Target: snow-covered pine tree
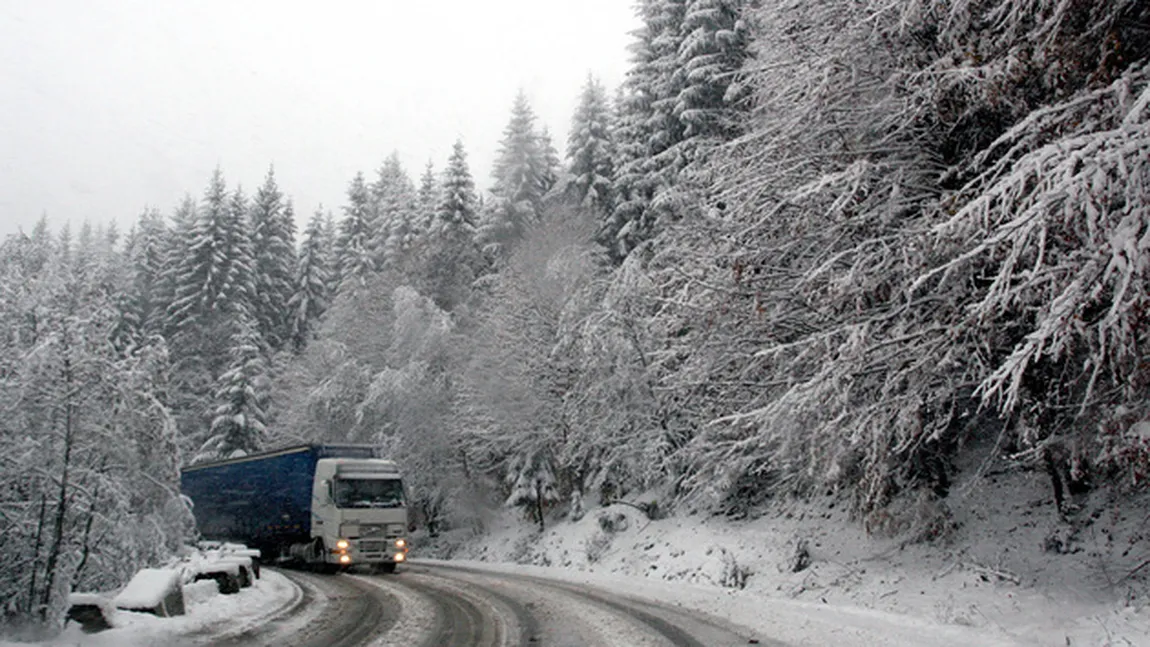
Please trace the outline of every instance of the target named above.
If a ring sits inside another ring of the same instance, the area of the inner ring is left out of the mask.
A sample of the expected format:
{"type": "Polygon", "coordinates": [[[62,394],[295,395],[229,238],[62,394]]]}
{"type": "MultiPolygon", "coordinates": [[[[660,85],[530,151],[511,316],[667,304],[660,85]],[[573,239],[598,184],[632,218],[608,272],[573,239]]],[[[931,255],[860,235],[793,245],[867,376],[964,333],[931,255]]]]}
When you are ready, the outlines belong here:
{"type": "Polygon", "coordinates": [[[745,0],[688,0],[682,26],[684,36],[679,51],[679,61],[685,71],[684,84],[678,95],[675,112],[684,126],[683,138],[701,141],[727,141],[737,136],[743,124],[740,112],[748,107],[748,92],[746,86],[738,82],[738,75],[748,55],[747,44],[748,31],[741,14],[745,0]]]}
{"type": "Polygon", "coordinates": [[[477,217],[477,200],[472,177],[467,163],[466,154],[462,141],[457,140],[445,169],[438,208],[427,237],[427,244],[421,276],[425,293],[433,297],[440,308],[449,311],[465,300],[480,269],[480,259],[475,241],[477,217]]]}
{"type": "Polygon", "coordinates": [[[216,168],[188,237],[183,243],[183,255],[178,259],[173,276],[175,298],[167,309],[169,335],[166,335],[175,365],[173,407],[179,419],[181,431],[189,438],[199,437],[206,407],[211,398],[215,380],[228,367],[231,332],[238,321],[250,319],[253,274],[248,227],[247,202],[240,190],[228,196],[222,172],[216,168]]]}
{"type": "Polygon", "coordinates": [[[147,334],[158,332],[166,305],[161,289],[161,274],[164,268],[165,248],[167,233],[162,214],[154,208],[148,208],[141,213],[129,234],[125,250],[128,275],[125,298],[121,306],[122,318],[117,337],[123,340],[125,345],[138,343],[147,334]]]}
{"type": "Polygon", "coordinates": [[[75,243],[70,220],[66,221],[62,226],[56,240],[55,249],[61,266],[68,267],[72,266],[75,243]]]}
{"type": "Polygon", "coordinates": [[[291,334],[291,314],[288,308],[288,303],[294,291],[294,280],[296,267],[294,211],[290,202],[286,201],[275,180],[274,168],[269,168],[264,182],[255,195],[250,210],[251,247],[254,274],[253,315],[258,331],[272,351],[277,350],[286,345],[291,334]]]}
{"type": "Polygon", "coordinates": [[[171,330],[178,334],[198,329],[202,335],[205,329],[238,314],[247,314],[250,286],[243,284],[252,277],[246,227],[246,208],[239,192],[229,200],[222,172],[218,167],[214,172],[200,208],[184,243],[185,247],[175,269],[174,298],[168,309],[171,330]]]}
{"type": "Polygon", "coordinates": [[[362,172],[356,174],[349,186],[347,196],[347,204],[343,207],[344,217],[339,223],[336,244],[336,266],[338,270],[338,292],[343,292],[363,283],[377,268],[375,264],[371,248],[371,241],[376,229],[375,214],[371,193],[362,172]]]}
{"type": "Polygon", "coordinates": [[[524,92],[520,91],[516,96],[509,121],[504,130],[493,169],[494,184],[492,190],[494,198],[482,212],[477,238],[485,254],[492,259],[502,259],[525,234],[527,227],[539,220],[548,175],[547,158],[535,125],[536,118],[524,92]]]}
{"type": "Polygon", "coordinates": [[[649,238],[653,229],[653,217],[648,208],[657,186],[649,144],[653,127],[653,103],[656,97],[657,69],[654,64],[655,54],[653,43],[655,32],[653,15],[657,8],[656,0],[641,0],[637,5],[637,12],[644,23],[633,34],[634,41],[629,47],[632,63],[616,101],[615,156],[613,163],[615,178],[612,188],[613,202],[601,225],[598,238],[616,262],[620,262],[638,245],[649,238]]]}
{"type": "Polygon", "coordinates": [[[654,75],[652,88],[651,113],[648,123],[649,131],[647,144],[658,186],[664,188],[673,186],[679,173],[688,163],[678,145],[686,139],[686,129],[676,110],[680,95],[687,82],[687,73],[680,61],[680,52],[685,36],[683,23],[687,7],[687,0],[655,0],[653,10],[648,19],[652,35],[651,44],[651,65],[654,75]]]}
{"type": "MultiPolygon", "coordinates": [[[[338,237],[339,239],[338,228],[334,215],[330,210],[325,210],[324,214],[321,239],[324,256],[328,264],[327,294],[332,298],[338,292],[340,275],[338,237]]],[[[323,211],[323,206],[319,205],[318,209],[323,211]]]]}
{"type": "Polygon", "coordinates": [[[372,241],[372,247],[378,268],[403,272],[407,270],[415,237],[418,200],[415,188],[399,159],[398,152],[394,152],[385,161],[378,172],[378,178],[371,188],[378,211],[377,228],[372,241]]]}
{"type": "Polygon", "coordinates": [[[229,308],[237,319],[241,317],[253,322],[256,309],[256,271],[252,249],[252,242],[250,209],[251,205],[241,186],[237,185],[229,200],[228,211],[230,218],[228,222],[227,236],[231,273],[229,290],[232,303],[229,308]]]}
{"type": "Polygon", "coordinates": [[[580,96],[578,105],[572,119],[571,129],[568,138],[567,156],[569,160],[572,179],[569,190],[573,192],[572,198],[575,203],[604,216],[612,203],[611,186],[614,180],[613,158],[614,154],[611,125],[611,109],[605,89],[598,79],[589,74],[580,96]]]}
{"type": "Polygon", "coordinates": [[[189,194],[184,196],[172,215],[171,224],[165,227],[161,243],[159,271],[155,285],[156,307],[151,317],[143,321],[147,334],[161,334],[169,340],[177,333],[175,323],[168,315],[168,310],[176,299],[178,279],[184,257],[196,223],[197,205],[195,199],[189,194]]]}
{"type": "Polygon", "coordinates": [[[527,202],[533,212],[537,212],[544,190],[543,185],[547,170],[546,157],[541,145],[540,136],[535,127],[536,118],[525,93],[521,89],[516,96],[511,111],[511,116],[504,130],[493,168],[494,185],[491,193],[514,203],[527,202]]]}
{"type": "Polygon", "coordinates": [[[325,243],[324,222],[325,216],[321,208],[314,213],[305,230],[303,241],[299,252],[293,284],[294,292],[288,304],[290,315],[291,332],[290,337],[293,349],[298,353],[305,347],[312,337],[322,315],[330,301],[329,262],[328,250],[325,243]]]}
{"type": "Polygon", "coordinates": [[[543,159],[543,172],[541,176],[540,187],[541,193],[544,197],[554,188],[563,170],[562,163],[555,147],[548,126],[543,126],[539,136],[539,144],[543,159]]]}
{"type": "Polygon", "coordinates": [[[420,178],[420,182],[417,194],[417,210],[416,231],[422,236],[427,234],[435,217],[440,199],[440,180],[435,173],[433,163],[429,160],[420,178]]]}
{"type": "Polygon", "coordinates": [[[209,436],[191,462],[197,462],[252,453],[262,448],[267,430],[267,413],[269,382],[261,339],[254,323],[241,321],[231,339],[231,362],[227,370],[219,376],[214,396],[214,406],[209,436]]]}

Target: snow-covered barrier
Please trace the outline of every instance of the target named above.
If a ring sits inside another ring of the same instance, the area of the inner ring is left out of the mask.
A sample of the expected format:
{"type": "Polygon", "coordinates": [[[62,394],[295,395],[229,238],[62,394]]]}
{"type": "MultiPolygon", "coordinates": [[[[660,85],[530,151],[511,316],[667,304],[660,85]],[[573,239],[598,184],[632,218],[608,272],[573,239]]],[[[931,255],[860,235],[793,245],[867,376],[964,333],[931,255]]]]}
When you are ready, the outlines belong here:
{"type": "Polygon", "coordinates": [[[102,595],[94,593],[72,593],[69,597],[69,608],[66,615],[67,620],[77,622],[84,633],[95,633],[112,628],[115,609],[110,599],[102,595]]]}
{"type": "Polygon", "coordinates": [[[251,586],[259,576],[258,559],[261,551],[237,544],[210,542],[202,542],[199,546],[199,552],[186,558],[183,567],[186,582],[209,580],[215,580],[220,594],[235,594],[242,588],[251,586]]]}
{"type": "Polygon", "coordinates": [[[128,584],[112,601],[116,608],[134,611],[148,612],[160,617],[170,617],[185,614],[181,574],[177,569],[153,569],[147,568],[139,571],[128,584]]]}

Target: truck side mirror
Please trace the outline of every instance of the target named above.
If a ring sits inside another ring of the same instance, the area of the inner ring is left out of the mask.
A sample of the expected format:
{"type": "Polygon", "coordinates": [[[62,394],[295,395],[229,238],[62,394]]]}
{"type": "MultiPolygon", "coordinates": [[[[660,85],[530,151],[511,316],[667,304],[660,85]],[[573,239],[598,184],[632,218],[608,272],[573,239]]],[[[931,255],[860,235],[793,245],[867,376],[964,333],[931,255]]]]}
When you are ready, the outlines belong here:
{"type": "Polygon", "coordinates": [[[323,479],[322,484],[323,502],[328,503],[332,502],[333,498],[333,493],[332,482],[328,479],[323,479]]]}

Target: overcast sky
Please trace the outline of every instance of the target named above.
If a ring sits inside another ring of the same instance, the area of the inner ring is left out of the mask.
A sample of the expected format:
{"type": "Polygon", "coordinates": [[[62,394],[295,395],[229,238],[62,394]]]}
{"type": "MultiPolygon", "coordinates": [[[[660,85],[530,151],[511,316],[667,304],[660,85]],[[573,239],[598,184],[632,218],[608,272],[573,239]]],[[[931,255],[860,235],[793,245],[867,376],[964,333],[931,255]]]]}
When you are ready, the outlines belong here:
{"type": "Polygon", "coordinates": [[[214,167],[221,166],[230,187],[239,181],[251,195],[273,162],[281,189],[294,198],[301,223],[321,203],[339,215],[347,184],[358,169],[370,174],[395,149],[415,180],[428,160],[442,169],[455,138],[463,138],[479,188],[490,187],[490,165],[517,90],[522,87],[563,155],[569,119],[588,71],[598,75],[609,89],[619,85],[627,68],[628,33],[639,24],[627,0],[47,0],[0,0],[0,236],[29,228],[44,211],[55,229],[64,223],[116,221],[125,230],[146,204],[169,214],[186,191],[201,196],[214,167]]]}

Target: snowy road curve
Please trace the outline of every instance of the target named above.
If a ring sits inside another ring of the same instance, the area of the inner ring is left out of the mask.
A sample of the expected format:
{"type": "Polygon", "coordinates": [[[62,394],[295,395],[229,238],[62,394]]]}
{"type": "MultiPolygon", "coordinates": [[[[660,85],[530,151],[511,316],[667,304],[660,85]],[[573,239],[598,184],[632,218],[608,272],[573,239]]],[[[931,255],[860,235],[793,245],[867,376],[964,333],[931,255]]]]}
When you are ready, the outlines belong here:
{"type": "Polygon", "coordinates": [[[356,647],[369,644],[396,624],[400,607],[398,601],[379,588],[348,578],[288,570],[280,572],[297,587],[298,592],[291,601],[276,612],[247,622],[226,632],[211,635],[204,644],[234,647],[261,645],[292,645],[298,647],[356,647]]]}
{"type": "Polygon", "coordinates": [[[527,575],[485,572],[446,565],[408,564],[396,575],[349,574],[330,576],[284,570],[283,574],[300,588],[301,596],[259,625],[233,631],[229,636],[218,635],[208,644],[236,646],[247,645],[359,646],[484,647],[540,646],[557,647],[720,647],[754,644],[780,645],[760,638],[749,630],[697,612],[615,594],[609,591],[527,575]]]}

